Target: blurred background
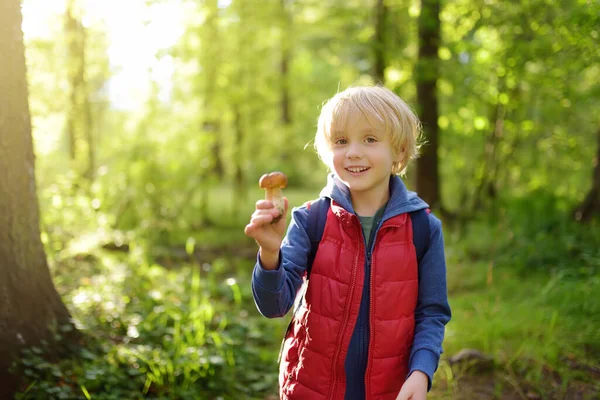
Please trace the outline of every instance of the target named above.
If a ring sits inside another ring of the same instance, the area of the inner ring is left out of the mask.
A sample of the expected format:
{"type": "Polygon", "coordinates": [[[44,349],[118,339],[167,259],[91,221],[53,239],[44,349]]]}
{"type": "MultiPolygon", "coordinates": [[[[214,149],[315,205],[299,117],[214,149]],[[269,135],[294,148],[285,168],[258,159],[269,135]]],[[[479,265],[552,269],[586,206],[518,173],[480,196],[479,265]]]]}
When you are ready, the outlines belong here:
{"type": "MultiPolygon", "coordinates": [[[[273,399],[277,397],[277,353],[289,317],[269,321],[256,311],[249,286],[257,246],[242,233],[257,200],[264,196],[256,183],[263,173],[281,169],[290,179],[285,194],[293,207],[317,197],[327,172],[312,147],[319,107],[338,91],[355,84],[385,84],[412,105],[422,120],[427,144],[404,180],[430,204],[444,224],[452,321],[447,325],[445,349],[429,399],[587,399],[600,397],[600,12],[599,1],[401,0],[23,0],[18,14],[19,0],[0,0],[5,10],[1,25],[23,31],[28,91],[10,85],[25,68],[2,67],[2,106],[28,98],[31,129],[17,127],[15,118],[0,113],[0,144],[31,134],[32,142],[22,139],[23,154],[35,153],[35,180],[11,156],[11,146],[0,146],[3,174],[6,236],[26,223],[41,230],[28,238],[43,243],[35,263],[21,261],[35,250],[18,244],[0,253],[0,269],[9,278],[15,265],[36,271],[1,284],[7,305],[48,303],[40,288],[58,293],[55,308],[30,320],[16,307],[4,307],[4,348],[22,349],[10,367],[15,399],[273,399]],[[30,200],[17,187],[36,187],[40,215],[11,219],[10,212],[30,200]],[[37,321],[52,322],[19,339],[20,329],[37,321]],[[17,290],[17,281],[32,281],[17,290]]],[[[22,60],[13,42],[3,40],[2,63],[22,60]]]]}

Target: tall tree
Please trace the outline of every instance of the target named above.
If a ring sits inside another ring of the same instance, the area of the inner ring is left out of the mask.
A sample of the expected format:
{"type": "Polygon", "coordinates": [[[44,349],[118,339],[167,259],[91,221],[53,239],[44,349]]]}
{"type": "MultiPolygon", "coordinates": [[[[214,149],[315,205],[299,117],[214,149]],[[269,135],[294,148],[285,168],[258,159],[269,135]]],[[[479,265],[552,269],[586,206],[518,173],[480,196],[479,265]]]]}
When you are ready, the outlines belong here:
{"type": "Polygon", "coordinates": [[[90,180],[94,178],[95,164],[95,152],[92,131],[93,126],[90,93],[86,68],[87,64],[86,50],[87,46],[87,31],[82,22],[81,9],[76,0],[69,0],[66,5],[64,24],[65,37],[67,42],[67,50],[68,58],[67,69],[69,88],[69,108],[67,112],[66,127],[66,132],[68,139],[71,159],[73,166],[78,174],[90,180]]]}
{"type": "Polygon", "coordinates": [[[597,151],[594,163],[592,178],[592,186],[581,204],[575,212],[575,219],[579,221],[585,221],[591,219],[592,215],[600,212],[600,128],[598,128],[596,136],[597,136],[597,151]]]}
{"type": "Polygon", "coordinates": [[[52,342],[52,328],[69,323],[70,316],[53,284],[40,236],[38,207],[34,169],[34,159],[27,86],[25,56],[19,0],[0,0],[0,53],[5,61],[0,71],[0,307],[0,398],[8,398],[14,389],[15,379],[7,373],[13,358],[19,348],[36,344],[43,339],[52,342]]]}
{"type": "Polygon", "coordinates": [[[224,162],[221,155],[222,147],[222,138],[220,106],[217,99],[218,87],[217,82],[222,60],[219,26],[219,6],[217,0],[210,0],[205,3],[206,18],[203,24],[202,32],[200,58],[199,61],[203,71],[202,75],[205,79],[202,96],[204,100],[203,108],[206,115],[204,119],[203,128],[204,132],[212,135],[211,141],[212,155],[214,158],[211,163],[211,167],[208,173],[213,172],[221,180],[224,175],[224,162]]]}
{"type": "Polygon", "coordinates": [[[280,64],[281,80],[281,122],[287,129],[292,122],[291,116],[290,95],[290,86],[289,67],[291,56],[291,37],[292,15],[290,8],[290,0],[281,0],[281,60],[280,64]]]}
{"type": "Polygon", "coordinates": [[[377,82],[383,84],[385,79],[386,56],[386,36],[387,28],[388,8],[384,0],[377,0],[375,11],[375,39],[373,43],[374,59],[374,77],[377,82]]]}
{"type": "Polygon", "coordinates": [[[210,149],[205,167],[199,173],[200,182],[199,187],[201,188],[200,197],[199,216],[204,224],[209,223],[209,214],[208,207],[210,188],[210,179],[216,176],[220,181],[224,175],[224,162],[221,155],[223,142],[222,127],[222,117],[218,101],[218,87],[217,82],[222,60],[219,26],[219,8],[217,0],[209,0],[204,3],[205,20],[202,24],[201,33],[201,49],[199,53],[199,63],[202,67],[202,71],[199,75],[205,79],[200,86],[202,89],[200,95],[202,99],[202,108],[199,113],[203,118],[201,134],[204,135],[210,149]]]}
{"type": "Polygon", "coordinates": [[[426,144],[422,149],[422,153],[417,162],[417,180],[416,184],[418,192],[431,207],[436,208],[441,206],[438,163],[438,99],[436,89],[439,72],[438,53],[440,37],[440,0],[421,0],[421,10],[418,21],[418,49],[418,62],[416,71],[417,81],[417,103],[421,117],[426,144]]]}

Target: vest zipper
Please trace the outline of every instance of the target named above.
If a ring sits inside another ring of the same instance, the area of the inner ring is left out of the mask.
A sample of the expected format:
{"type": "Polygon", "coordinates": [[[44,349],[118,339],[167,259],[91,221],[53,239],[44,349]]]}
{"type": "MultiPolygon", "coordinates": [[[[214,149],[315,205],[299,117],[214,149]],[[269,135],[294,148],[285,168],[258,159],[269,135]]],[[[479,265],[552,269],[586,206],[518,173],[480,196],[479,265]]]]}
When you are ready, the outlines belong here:
{"type": "MultiPolygon", "coordinates": [[[[374,263],[372,258],[372,254],[370,252],[366,254],[369,256],[370,270],[369,285],[370,289],[369,310],[369,342],[367,352],[367,365],[365,373],[365,400],[370,399],[369,384],[369,380],[370,372],[372,365],[371,358],[370,360],[369,356],[372,352],[372,344],[374,340],[374,332],[372,320],[373,320],[373,301],[371,300],[373,297],[373,275],[374,263]]],[[[375,242],[375,236],[374,239],[375,242]]]]}
{"type": "MultiPolygon", "coordinates": [[[[365,400],[369,400],[371,398],[369,388],[369,381],[372,364],[372,360],[368,357],[372,353],[372,349],[375,333],[373,325],[373,311],[374,285],[373,281],[374,261],[374,254],[377,236],[381,228],[383,228],[381,221],[375,232],[371,249],[373,249],[373,254],[370,250],[367,254],[368,258],[368,262],[370,262],[370,267],[369,285],[370,289],[369,296],[370,294],[369,305],[369,344],[367,354],[367,365],[365,373],[365,400]]],[[[400,225],[386,225],[385,228],[393,227],[397,227],[400,225]]]]}
{"type": "MultiPolygon", "coordinates": [[[[342,327],[336,347],[332,365],[332,386],[328,398],[330,400],[334,398],[335,390],[337,383],[337,364],[341,349],[342,340],[345,334],[349,317],[350,306],[353,297],[355,286],[357,267],[361,252],[363,251],[364,246],[361,246],[359,241],[359,249],[362,250],[357,252],[352,271],[352,275],[350,285],[350,292],[345,306],[343,322],[342,323],[342,327]]],[[[359,232],[362,239],[362,229],[359,228],[359,232]]],[[[362,242],[364,242],[363,238],[362,242]]]]}

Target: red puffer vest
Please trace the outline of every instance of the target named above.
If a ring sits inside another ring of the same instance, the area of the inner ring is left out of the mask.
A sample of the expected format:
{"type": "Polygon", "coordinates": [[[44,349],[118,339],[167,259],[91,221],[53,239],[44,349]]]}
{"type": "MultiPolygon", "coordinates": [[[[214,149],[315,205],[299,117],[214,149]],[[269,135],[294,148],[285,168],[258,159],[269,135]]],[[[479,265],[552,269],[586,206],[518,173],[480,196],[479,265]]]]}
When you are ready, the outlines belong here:
{"type": "MultiPolygon", "coordinates": [[[[357,217],[332,201],[320,246],[314,261],[306,294],[285,339],[279,377],[281,399],[321,399],[344,400],[346,383],[344,364],[348,346],[357,320],[364,282],[365,248],[360,223],[357,217]]],[[[414,315],[418,292],[418,272],[416,254],[412,238],[413,233],[410,216],[402,213],[384,222],[377,235],[377,244],[373,250],[371,268],[370,339],[365,380],[367,400],[394,400],[399,392],[408,372],[408,360],[415,328],[414,315]]]]}

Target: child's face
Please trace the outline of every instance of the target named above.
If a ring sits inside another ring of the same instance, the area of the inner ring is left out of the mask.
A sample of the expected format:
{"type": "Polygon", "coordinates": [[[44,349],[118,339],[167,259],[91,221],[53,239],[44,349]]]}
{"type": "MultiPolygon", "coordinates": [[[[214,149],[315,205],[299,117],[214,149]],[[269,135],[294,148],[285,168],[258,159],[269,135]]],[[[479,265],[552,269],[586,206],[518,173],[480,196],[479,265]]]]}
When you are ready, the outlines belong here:
{"type": "Polygon", "coordinates": [[[394,155],[389,139],[382,128],[373,127],[365,117],[358,111],[348,116],[345,126],[331,126],[333,142],[331,147],[333,158],[331,166],[336,174],[349,188],[353,195],[366,195],[373,194],[378,195],[389,190],[389,180],[394,162],[400,160],[400,155],[394,155]]]}

